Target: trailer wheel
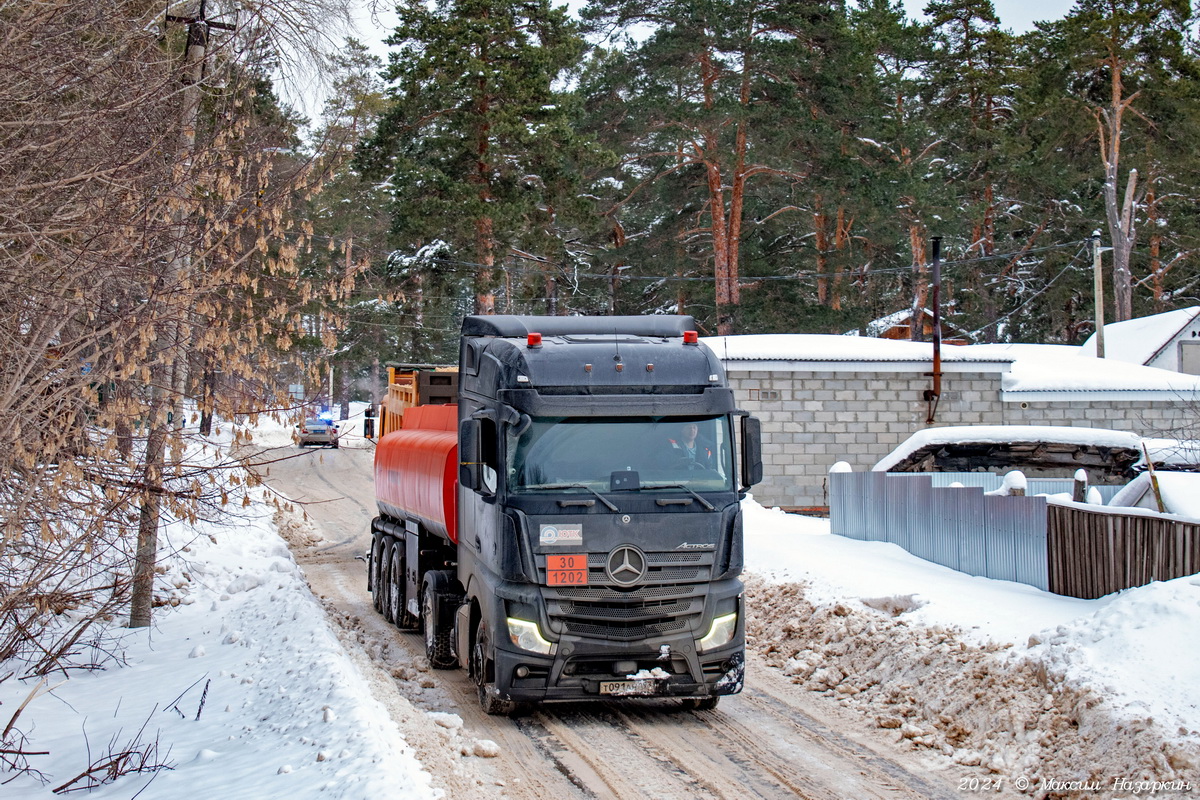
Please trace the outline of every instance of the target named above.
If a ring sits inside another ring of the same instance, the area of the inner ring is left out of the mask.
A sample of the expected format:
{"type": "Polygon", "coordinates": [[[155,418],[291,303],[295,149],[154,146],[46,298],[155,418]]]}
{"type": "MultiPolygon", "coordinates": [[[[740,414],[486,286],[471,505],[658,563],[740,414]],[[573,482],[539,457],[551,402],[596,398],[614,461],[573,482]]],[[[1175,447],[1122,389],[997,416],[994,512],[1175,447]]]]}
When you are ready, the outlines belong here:
{"type": "Polygon", "coordinates": [[[457,660],[453,655],[451,643],[452,629],[437,617],[439,593],[432,580],[427,580],[423,587],[422,596],[422,611],[421,620],[423,627],[426,658],[434,669],[449,669],[457,667],[457,660]]]}
{"type": "Polygon", "coordinates": [[[376,534],[373,538],[368,569],[368,587],[372,594],[373,607],[378,612],[383,612],[385,604],[384,600],[387,591],[384,579],[385,570],[383,564],[384,539],[376,534]]]}
{"type": "Polygon", "coordinates": [[[482,710],[489,715],[512,715],[517,709],[517,702],[504,700],[499,697],[496,690],[490,638],[486,622],[480,621],[475,634],[475,640],[471,656],[471,671],[477,685],[479,698],[482,710]]]}
{"type": "Polygon", "coordinates": [[[392,548],[390,575],[388,597],[388,608],[385,616],[401,630],[411,631],[416,630],[419,625],[419,620],[407,610],[405,599],[406,580],[405,575],[405,563],[402,554],[403,543],[401,542],[392,548]]]}
{"type": "Polygon", "coordinates": [[[399,557],[399,552],[396,546],[383,548],[383,566],[381,570],[382,575],[383,615],[388,622],[395,623],[397,618],[395,615],[398,608],[402,607],[403,587],[397,580],[397,573],[402,581],[402,568],[399,557]]]}

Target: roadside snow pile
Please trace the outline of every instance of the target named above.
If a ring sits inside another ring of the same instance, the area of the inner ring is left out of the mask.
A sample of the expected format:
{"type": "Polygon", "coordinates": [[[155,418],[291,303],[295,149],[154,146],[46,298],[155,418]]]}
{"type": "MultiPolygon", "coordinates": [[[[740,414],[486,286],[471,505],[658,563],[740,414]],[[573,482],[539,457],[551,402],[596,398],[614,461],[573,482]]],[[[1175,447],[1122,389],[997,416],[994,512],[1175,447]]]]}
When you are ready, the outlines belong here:
{"type": "Polygon", "coordinates": [[[1058,597],[1021,585],[972,577],[920,560],[891,545],[829,537],[827,521],[769,512],[749,500],[743,505],[747,535],[748,647],[803,686],[862,713],[883,729],[895,731],[899,743],[933,752],[964,765],[981,767],[1009,781],[1021,776],[1036,796],[1043,781],[1100,780],[1196,781],[1200,768],[1200,670],[1195,633],[1200,624],[1200,579],[1194,577],[1148,586],[1092,601],[1058,597]]]}
{"type": "Polygon", "coordinates": [[[1181,647],[1195,641],[1200,607],[1200,576],[1192,576],[1123,591],[1113,603],[1048,633],[1043,644],[1031,643],[1030,658],[1041,658],[1052,670],[1063,673],[1069,682],[1090,684],[1107,699],[1121,717],[1155,724],[1182,737],[1195,737],[1200,726],[1200,658],[1180,653],[1181,647]]]}
{"type": "MultiPolygon", "coordinates": [[[[89,769],[86,742],[93,761],[104,761],[107,753],[151,745],[149,767],[162,765],[168,768],[127,775],[88,793],[91,798],[247,797],[260,798],[434,798],[438,794],[384,709],[366,690],[364,681],[339,644],[286,546],[274,530],[262,490],[253,490],[253,501],[234,522],[167,525],[161,567],[154,628],[124,632],[122,663],[89,672],[76,671],[25,709],[17,723],[27,734],[26,749],[51,753],[29,758],[46,782],[21,774],[3,788],[6,797],[54,798],[53,790],[89,769]]],[[[11,714],[32,688],[14,679],[0,685],[0,703],[11,714]]]]}

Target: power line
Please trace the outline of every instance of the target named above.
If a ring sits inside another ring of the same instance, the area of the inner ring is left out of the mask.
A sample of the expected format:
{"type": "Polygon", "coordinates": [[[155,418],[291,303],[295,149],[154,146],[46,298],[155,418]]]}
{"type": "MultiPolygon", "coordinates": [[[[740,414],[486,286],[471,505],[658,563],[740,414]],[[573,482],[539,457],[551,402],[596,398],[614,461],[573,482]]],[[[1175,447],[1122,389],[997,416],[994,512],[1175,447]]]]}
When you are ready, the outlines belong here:
{"type": "MultiPolygon", "coordinates": [[[[969,334],[974,337],[982,332],[1009,319],[1035,299],[1049,290],[1051,286],[1069,270],[1074,266],[1079,259],[1081,254],[1087,252],[1084,248],[1077,252],[1063,269],[1040,289],[1032,294],[1015,308],[995,320],[984,325],[969,334]]],[[[1080,244],[1086,247],[1087,242],[1081,242],[1080,244]]]]}
{"type": "MultiPolygon", "coordinates": [[[[711,282],[716,279],[710,275],[648,275],[636,273],[631,269],[614,274],[583,272],[559,268],[559,274],[568,278],[600,280],[686,282],[711,282]]],[[[555,273],[553,269],[526,267],[502,264],[486,265],[461,259],[436,256],[422,259],[420,263],[473,271],[484,269],[500,270],[511,274],[544,276],[555,273]]],[[[989,262],[1019,260],[1046,253],[1078,247],[1087,241],[1075,241],[1043,247],[967,259],[943,261],[942,267],[967,267],[989,262]]],[[[833,277],[832,273],[805,271],[782,275],[743,276],[738,279],[743,283],[755,283],[766,281],[820,280],[833,277]]],[[[853,269],[843,271],[840,275],[851,279],[887,275],[907,275],[918,269],[918,265],[912,264],[907,266],[877,268],[864,271],[853,269]]]]}

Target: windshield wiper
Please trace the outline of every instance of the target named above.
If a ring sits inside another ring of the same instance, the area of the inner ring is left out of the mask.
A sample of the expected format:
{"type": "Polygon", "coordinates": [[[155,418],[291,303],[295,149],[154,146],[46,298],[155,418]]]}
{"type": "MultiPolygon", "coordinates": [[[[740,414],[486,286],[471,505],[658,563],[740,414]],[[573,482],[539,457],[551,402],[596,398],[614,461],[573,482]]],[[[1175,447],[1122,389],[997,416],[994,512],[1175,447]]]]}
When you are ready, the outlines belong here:
{"type": "Polygon", "coordinates": [[[680,483],[666,484],[656,484],[642,484],[642,488],[659,489],[666,489],[675,488],[682,489],[690,494],[704,506],[709,511],[716,510],[714,506],[702,496],[684,484],[680,483]]]}
{"type": "Polygon", "coordinates": [[[533,485],[525,487],[528,490],[553,490],[575,488],[584,489],[590,492],[597,498],[611,511],[615,513],[619,513],[618,507],[598,492],[584,484],[576,483],[570,484],[551,484],[533,485]]]}

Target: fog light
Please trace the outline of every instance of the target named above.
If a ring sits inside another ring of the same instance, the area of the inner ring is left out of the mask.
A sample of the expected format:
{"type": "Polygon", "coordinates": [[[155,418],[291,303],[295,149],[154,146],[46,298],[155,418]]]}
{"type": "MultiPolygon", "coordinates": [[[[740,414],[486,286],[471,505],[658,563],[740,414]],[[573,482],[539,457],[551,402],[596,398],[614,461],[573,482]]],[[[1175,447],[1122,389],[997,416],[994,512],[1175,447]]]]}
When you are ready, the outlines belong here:
{"type": "Polygon", "coordinates": [[[525,678],[529,676],[530,672],[529,667],[522,665],[516,668],[515,673],[517,678],[525,678]]]}

